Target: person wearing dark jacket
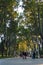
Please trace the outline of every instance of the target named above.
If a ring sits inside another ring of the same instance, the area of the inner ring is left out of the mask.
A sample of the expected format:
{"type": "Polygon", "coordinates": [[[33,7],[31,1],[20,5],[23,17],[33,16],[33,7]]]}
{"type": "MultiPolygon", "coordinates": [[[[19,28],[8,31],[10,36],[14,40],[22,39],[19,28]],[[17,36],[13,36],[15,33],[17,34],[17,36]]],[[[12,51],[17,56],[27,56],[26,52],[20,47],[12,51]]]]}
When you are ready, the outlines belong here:
{"type": "Polygon", "coordinates": [[[35,59],[35,51],[33,51],[33,53],[32,58],[35,59]]]}
{"type": "Polygon", "coordinates": [[[27,53],[28,52],[22,52],[23,58],[24,59],[26,59],[27,53]]]}

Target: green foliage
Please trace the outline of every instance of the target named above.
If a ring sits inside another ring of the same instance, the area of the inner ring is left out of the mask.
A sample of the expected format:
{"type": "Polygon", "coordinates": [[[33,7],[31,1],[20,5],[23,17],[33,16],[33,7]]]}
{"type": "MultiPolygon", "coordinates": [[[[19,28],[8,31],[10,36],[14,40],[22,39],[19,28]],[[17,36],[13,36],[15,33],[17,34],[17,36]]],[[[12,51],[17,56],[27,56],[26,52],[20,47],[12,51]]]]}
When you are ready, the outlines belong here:
{"type": "MultiPolygon", "coordinates": [[[[0,33],[1,33],[5,34],[6,38],[5,36],[5,43],[7,38],[7,41],[9,40],[10,44],[9,42],[10,45],[9,45],[7,50],[8,50],[8,48],[10,53],[10,48],[11,46],[14,50],[16,47],[16,43],[17,45],[19,41],[20,42],[24,40],[28,40],[28,43],[30,39],[31,40],[32,39],[32,35],[37,35],[35,36],[40,35],[40,32],[43,36],[43,3],[41,2],[37,2],[36,4],[35,0],[30,0],[32,1],[27,0],[23,0],[23,6],[21,7],[24,7],[24,18],[23,17],[23,16],[18,17],[18,14],[15,10],[14,12],[14,8],[18,6],[18,4],[16,0],[0,0],[0,33]],[[8,28],[6,26],[6,22],[7,24],[9,19],[10,20],[10,24],[8,28]],[[17,18],[17,20],[14,19],[17,18]],[[25,20],[22,19],[24,19],[25,17],[25,20]],[[18,25],[19,23],[19,27],[18,25]],[[17,37],[18,35],[18,39],[17,37]],[[28,28],[25,28],[26,27],[28,28]]],[[[6,47],[6,42],[5,45],[6,47]]],[[[14,51],[13,50],[13,52],[14,52],[14,51]]],[[[7,43],[8,43],[8,42],[7,42],[7,43]]]]}

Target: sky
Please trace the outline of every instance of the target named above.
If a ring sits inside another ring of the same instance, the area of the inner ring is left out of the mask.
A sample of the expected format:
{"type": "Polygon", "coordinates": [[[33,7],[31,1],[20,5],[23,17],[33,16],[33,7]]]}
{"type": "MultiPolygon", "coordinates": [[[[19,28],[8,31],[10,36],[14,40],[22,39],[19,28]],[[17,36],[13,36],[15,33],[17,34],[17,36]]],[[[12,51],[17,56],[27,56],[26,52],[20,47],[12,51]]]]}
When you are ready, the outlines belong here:
{"type": "Polygon", "coordinates": [[[24,8],[22,7],[23,3],[23,1],[21,0],[19,2],[19,4],[17,8],[14,8],[14,11],[18,11],[17,12],[19,16],[23,14],[24,8]]]}

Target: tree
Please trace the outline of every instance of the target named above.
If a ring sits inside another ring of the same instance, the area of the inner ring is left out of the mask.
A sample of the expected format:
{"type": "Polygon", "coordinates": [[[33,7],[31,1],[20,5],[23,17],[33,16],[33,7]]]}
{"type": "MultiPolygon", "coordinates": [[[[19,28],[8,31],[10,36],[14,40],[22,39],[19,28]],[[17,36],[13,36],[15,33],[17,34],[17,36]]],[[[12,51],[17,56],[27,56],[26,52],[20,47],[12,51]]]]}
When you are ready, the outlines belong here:
{"type": "Polygon", "coordinates": [[[5,0],[0,0],[0,33],[3,33],[5,35],[5,45],[6,45],[6,43],[9,44],[7,43],[7,39],[9,37],[10,31],[9,28],[6,27],[6,23],[9,22],[8,20],[10,20],[11,21],[11,17],[13,19],[16,17],[16,13],[13,11],[13,6],[15,7],[16,6],[16,3],[17,3],[16,0],[15,1],[13,0],[13,1],[11,0],[8,1],[8,0],[5,1],[5,0]],[[9,31],[8,30],[9,30],[9,31]],[[8,35],[8,36],[7,36],[8,35]]]}

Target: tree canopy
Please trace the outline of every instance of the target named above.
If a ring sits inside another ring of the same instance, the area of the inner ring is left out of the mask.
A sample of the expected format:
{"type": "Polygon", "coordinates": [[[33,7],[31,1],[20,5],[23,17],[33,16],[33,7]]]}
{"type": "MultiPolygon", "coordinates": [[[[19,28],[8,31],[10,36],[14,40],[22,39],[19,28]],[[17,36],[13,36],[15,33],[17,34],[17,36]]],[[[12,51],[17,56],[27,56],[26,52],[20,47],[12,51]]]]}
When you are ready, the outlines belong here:
{"type": "Polygon", "coordinates": [[[27,45],[28,43],[28,47],[30,45],[31,47],[31,44],[29,44],[32,39],[32,42],[34,37],[34,39],[37,43],[37,38],[40,34],[40,36],[43,41],[43,2],[39,2],[41,1],[37,2],[34,0],[29,1],[31,0],[0,0],[0,37],[3,33],[4,35],[4,41],[2,40],[4,44],[5,45],[1,44],[3,45],[0,44],[1,47],[2,45],[2,52],[3,50],[3,46],[5,51],[5,46],[7,48],[6,52],[8,55],[10,51],[11,53],[11,47],[13,50],[12,54],[13,52],[14,54],[14,50],[16,50],[16,48],[17,44],[23,41],[28,40],[27,45]]]}

